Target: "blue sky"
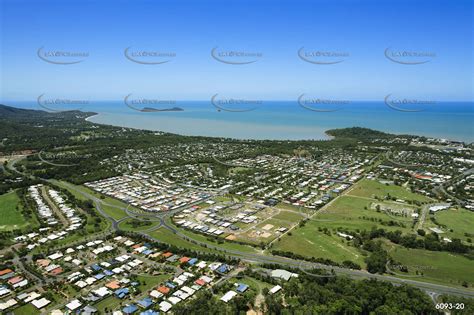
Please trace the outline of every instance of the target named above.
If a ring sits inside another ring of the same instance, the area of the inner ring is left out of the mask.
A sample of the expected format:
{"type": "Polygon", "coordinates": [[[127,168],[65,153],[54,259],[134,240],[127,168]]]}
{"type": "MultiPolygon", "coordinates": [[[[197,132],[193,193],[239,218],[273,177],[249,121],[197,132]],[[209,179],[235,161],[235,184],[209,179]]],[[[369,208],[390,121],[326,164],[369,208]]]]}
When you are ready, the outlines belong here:
{"type": "Polygon", "coordinates": [[[150,97],[183,100],[207,100],[216,93],[233,97],[281,100],[293,100],[303,93],[322,97],[358,100],[382,100],[386,94],[437,100],[473,100],[473,1],[374,1],[223,1],[147,1],[143,0],[127,1],[95,1],[1,0],[1,100],[35,100],[39,94],[94,100],[120,100],[129,93],[150,97]],[[139,50],[170,52],[177,54],[167,64],[145,65],[132,62],[124,57],[124,50],[127,46],[139,50]],[[58,65],[45,62],[36,55],[39,48],[89,53],[80,64],[58,65]],[[211,50],[214,46],[219,49],[261,53],[261,57],[252,64],[232,65],[219,62],[211,57],[211,50]],[[397,51],[421,51],[435,54],[427,64],[405,65],[390,61],[383,54],[388,46],[397,51]],[[296,53],[302,47],[309,51],[343,52],[348,54],[340,64],[318,65],[302,61],[296,53]]]}

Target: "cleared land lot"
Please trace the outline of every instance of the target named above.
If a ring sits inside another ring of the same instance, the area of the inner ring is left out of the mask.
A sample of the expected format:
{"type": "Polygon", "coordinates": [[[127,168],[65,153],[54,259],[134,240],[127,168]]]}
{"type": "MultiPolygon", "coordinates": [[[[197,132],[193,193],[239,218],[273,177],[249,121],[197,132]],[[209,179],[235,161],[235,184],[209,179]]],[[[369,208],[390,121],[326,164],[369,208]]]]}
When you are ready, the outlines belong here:
{"type": "Polygon", "coordinates": [[[412,219],[404,217],[390,216],[383,211],[378,212],[370,206],[374,202],[364,198],[355,197],[346,195],[340,197],[327,207],[324,212],[314,217],[311,221],[316,221],[318,227],[325,227],[329,229],[335,229],[339,228],[356,231],[369,230],[373,227],[379,228],[383,228],[387,230],[400,230],[405,233],[411,232],[411,225],[412,219]],[[389,225],[392,220],[396,225],[389,225]]]}
{"type": "Polygon", "coordinates": [[[339,197],[310,219],[304,227],[298,227],[292,230],[291,236],[286,235],[274,243],[274,249],[292,252],[306,257],[327,258],[340,263],[345,260],[350,260],[365,267],[364,258],[359,250],[346,244],[345,240],[336,234],[338,230],[359,232],[363,230],[370,230],[374,228],[382,228],[388,231],[400,230],[403,234],[413,233],[412,225],[413,219],[408,215],[403,216],[390,213],[387,209],[399,210],[406,209],[408,214],[414,211],[415,207],[407,203],[384,200],[387,194],[398,199],[422,201],[430,201],[424,196],[412,193],[401,187],[393,185],[386,185],[374,180],[361,180],[347,194],[339,197]],[[327,235],[322,231],[328,229],[331,235],[327,235]],[[381,206],[382,210],[377,211],[376,205],[381,206]]]}
{"type": "Polygon", "coordinates": [[[286,235],[274,243],[273,249],[278,250],[286,251],[301,255],[306,257],[325,258],[338,262],[342,262],[348,260],[355,262],[363,266],[364,264],[362,255],[357,249],[346,244],[346,240],[334,234],[329,236],[322,232],[318,231],[319,223],[320,222],[310,221],[303,227],[294,229],[291,233],[291,235],[286,235]]]}
{"type": "MultiPolygon", "coordinates": [[[[460,255],[454,254],[447,252],[430,251],[419,249],[408,249],[397,245],[393,245],[388,254],[397,262],[407,266],[410,275],[416,275],[416,270],[423,272],[423,277],[416,277],[416,279],[425,280],[432,282],[457,285],[461,285],[465,280],[471,288],[474,283],[474,261],[460,255]]],[[[403,272],[397,271],[397,274],[403,274],[403,272]]]]}
{"type": "Polygon", "coordinates": [[[11,192],[0,196],[0,231],[8,231],[22,228],[28,225],[18,208],[20,202],[19,198],[15,192],[11,192]]]}
{"type": "Polygon", "coordinates": [[[259,213],[257,216],[259,216],[261,220],[258,224],[240,225],[243,231],[237,232],[234,235],[237,240],[251,244],[258,244],[262,243],[266,244],[272,241],[281,235],[283,233],[276,231],[281,228],[289,229],[298,224],[305,216],[299,212],[293,211],[288,211],[279,209],[277,214],[266,218],[259,213]]]}
{"type": "Polygon", "coordinates": [[[458,238],[462,240],[466,240],[469,238],[474,239],[474,212],[464,209],[451,208],[443,211],[439,211],[435,214],[435,218],[438,223],[447,226],[443,229],[446,233],[442,235],[449,238],[458,238]]]}
{"type": "Polygon", "coordinates": [[[431,199],[425,196],[411,192],[405,188],[400,186],[383,184],[375,180],[362,179],[364,180],[359,181],[347,195],[371,198],[383,198],[389,194],[390,196],[408,201],[409,200],[413,200],[423,202],[429,202],[431,199]]]}
{"type": "Polygon", "coordinates": [[[207,236],[201,235],[185,229],[180,228],[176,228],[177,230],[195,240],[206,243],[207,244],[214,245],[218,245],[220,248],[225,249],[236,250],[249,253],[254,253],[259,252],[258,250],[253,247],[249,245],[244,245],[233,242],[227,241],[222,240],[222,243],[213,242],[209,240],[207,236]]]}

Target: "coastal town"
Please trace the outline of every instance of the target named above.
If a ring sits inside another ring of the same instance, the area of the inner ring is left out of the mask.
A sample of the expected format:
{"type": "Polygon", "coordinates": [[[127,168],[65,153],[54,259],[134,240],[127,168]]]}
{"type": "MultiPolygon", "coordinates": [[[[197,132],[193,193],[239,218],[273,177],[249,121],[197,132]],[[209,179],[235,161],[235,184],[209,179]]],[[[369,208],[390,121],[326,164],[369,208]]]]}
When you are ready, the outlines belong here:
{"type": "Polygon", "coordinates": [[[377,279],[397,290],[408,278],[426,300],[426,307],[434,307],[448,296],[465,299],[473,297],[474,278],[470,277],[474,214],[473,181],[473,146],[464,143],[413,136],[398,136],[362,129],[335,131],[335,140],[295,142],[199,138],[189,142],[187,137],[125,129],[103,130],[94,124],[78,129],[79,134],[97,134],[93,141],[114,142],[114,149],[101,150],[87,144],[55,148],[19,151],[2,155],[0,208],[10,215],[0,219],[0,312],[7,314],[184,314],[207,302],[229,313],[265,314],[273,307],[284,310],[286,301],[294,302],[297,294],[310,284],[331,285],[332,281],[347,281],[348,285],[362,279],[377,279]],[[370,138],[345,138],[337,132],[364,133],[374,133],[370,138]],[[146,138],[145,145],[135,140],[122,149],[122,138],[146,138]]]}
{"type": "Polygon", "coordinates": [[[474,0],[427,0],[405,1],[341,0],[217,1],[173,0],[0,0],[0,315],[474,315],[474,78],[473,74],[474,0]]]}
{"type": "MultiPolygon", "coordinates": [[[[8,266],[0,271],[1,286],[0,295],[4,301],[0,305],[2,313],[18,307],[24,313],[36,311],[51,314],[66,314],[70,313],[91,314],[101,314],[114,310],[122,314],[154,314],[171,312],[174,306],[193,298],[194,294],[201,290],[211,290],[219,295],[221,303],[227,303],[237,296],[253,289],[250,282],[242,279],[241,275],[247,267],[242,265],[216,261],[208,261],[160,249],[148,242],[141,242],[125,236],[110,236],[104,239],[99,239],[70,247],[61,248],[50,254],[39,253],[32,256],[29,267],[25,271],[14,265],[8,266]],[[233,289],[226,291],[220,288],[226,282],[230,283],[233,289]],[[65,293],[59,295],[58,289],[65,293]]],[[[269,270],[268,273],[277,281],[285,281],[286,274],[292,274],[283,270],[269,270]]],[[[273,285],[268,294],[276,294],[281,290],[281,286],[273,285]]]]}

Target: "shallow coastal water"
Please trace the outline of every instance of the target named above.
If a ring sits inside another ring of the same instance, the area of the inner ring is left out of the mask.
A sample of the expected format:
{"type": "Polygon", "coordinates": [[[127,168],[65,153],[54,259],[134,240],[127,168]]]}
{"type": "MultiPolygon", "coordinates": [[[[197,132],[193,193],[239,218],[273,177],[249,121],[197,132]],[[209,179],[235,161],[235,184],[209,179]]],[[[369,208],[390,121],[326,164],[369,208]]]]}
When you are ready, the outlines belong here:
{"type": "MultiPolygon", "coordinates": [[[[203,101],[189,102],[177,102],[172,107],[180,107],[184,111],[156,112],[140,112],[127,107],[123,101],[104,101],[100,102],[91,102],[81,107],[82,111],[96,112],[97,114],[87,120],[97,123],[159,131],[163,131],[186,135],[194,135],[228,137],[244,139],[328,139],[324,132],[329,129],[357,126],[370,128],[393,133],[418,135],[470,142],[474,142],[474,102],[449,102],[420,106],[418,112],[407,112],[394,110],[382,102],[355,102],[324,108],[322,106],[306,108],[296,102],[286,101],[265,101],[257,106],[236,108],[229,106],[219,110],[210,102],[203,101]],[[334,111],[320,111],[333,108],[334,111]],[[236,109],[242,111],[226,111],[236,109]]],[[[7,103],[7,105],[37,109],[42,109],[32,101],[23,103],[7,103]]],[[[157,106],[160,110],[164,106],[157,106]]]]}

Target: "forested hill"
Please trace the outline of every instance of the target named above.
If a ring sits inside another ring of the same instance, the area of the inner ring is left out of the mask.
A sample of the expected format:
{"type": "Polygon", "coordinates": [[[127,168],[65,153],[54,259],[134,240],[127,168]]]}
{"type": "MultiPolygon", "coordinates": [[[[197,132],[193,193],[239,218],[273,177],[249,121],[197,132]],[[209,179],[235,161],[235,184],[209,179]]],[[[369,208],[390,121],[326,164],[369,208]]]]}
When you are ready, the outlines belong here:
{"type": "Polygon", "coordinates": [[[4,120],[6,119],[11,122],[32,123],[36,123],[40,121],[45,119],[50,120],[54,120],[83,119],[87,117],[96,114],[92,112],[70,111],[53,112],[49,112],[42,110],[23,109],[19,108],[12,107],[0,104],[0,120],[4,120]]]}
{"type": "MultiPolygon", "coordinates": [[[[365,139],[370,139],[381,138],[388,139],[398,137],[398,135],[383,132],[367,128],[359,127],[349,127],[351,128],[333,129],[326,131],[327,134],[334,137],[339,138],[365,139]]],[[[408,137],[405,134],[404,137],[408,137]]]]}
{"type": "MultiPolygon", "coordinates": [[[[99,128],[84,120],[95,113],[90,112],[70,111],[58,112],[49,112],[41,110],[24,109],[12,107],[4,105],[0,105],[0,153],[7,153],[22,150],[37,150],[46,147],[65,145],[71,143],[72,137],[79,136],[85,132],[99,128]]],[[[105,129],[105,126],[100,129],[105,129]]]]}

